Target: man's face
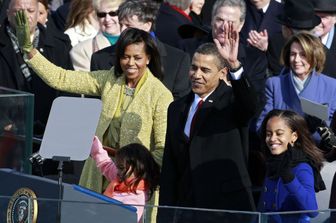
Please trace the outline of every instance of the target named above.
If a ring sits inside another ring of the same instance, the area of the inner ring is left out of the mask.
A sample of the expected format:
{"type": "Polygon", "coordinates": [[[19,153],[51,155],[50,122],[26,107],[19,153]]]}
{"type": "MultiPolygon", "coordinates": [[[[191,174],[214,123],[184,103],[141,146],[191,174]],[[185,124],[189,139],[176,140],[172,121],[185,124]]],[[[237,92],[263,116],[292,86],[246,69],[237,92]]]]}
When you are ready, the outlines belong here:
{"type": "Polygon", "coordinates": [[[336,15],[327,13],[317,12],[316,11],[316,15],[320,17],[321,19],[321,23],[313,29],[318,36],[323,37],[330,31],[335,24],[336,22],[336,15]]]}
{"type": "Polygon", "coordinates": [[[223,26],[229,22],[233,22],[233,29],[239,32],[240,32],[241,29],[244,23],[240,21],[241,12],[239,7],[233,7],[225,6],[219,8],[216,13],[212,20],[212,30],[213,38],[217,39],[222,45],[225,37],[224,33],[226,28],[223,26]]]}
{"type": "Polygon", "coordinates": [[[207,55],[195,53],[193,57],[191,67],[189,72],[189,76],[192,84],[192,91],[199,96],[203,98],[216,89],[219,84],[220,78],[222,74],[221,70],[217,67],[218,60],[215,56],[211,55],[207,55]]]}
{"type": "Polygon", "coordinates": [[[143,22],[139,21],[138,16],[134,15],[126,18],[124,18],[119,21],[121,32],[128,28],[137,28],[145,31],[148,32],[150,31],[152,23],[150,22],[143,22]]]}
{"type": "Polygon", "coordinates": [[[38,6],[38,1],[36,0],[12,0],[7,11],[8,20],[9,20],[11,27],[15,27],[16,26],[15,17],[16,12],[21,11],[19,10],[24,10],[26,14],[27,15],[31,33],[34,33],[37,23],[39,13],[38,6]]]}

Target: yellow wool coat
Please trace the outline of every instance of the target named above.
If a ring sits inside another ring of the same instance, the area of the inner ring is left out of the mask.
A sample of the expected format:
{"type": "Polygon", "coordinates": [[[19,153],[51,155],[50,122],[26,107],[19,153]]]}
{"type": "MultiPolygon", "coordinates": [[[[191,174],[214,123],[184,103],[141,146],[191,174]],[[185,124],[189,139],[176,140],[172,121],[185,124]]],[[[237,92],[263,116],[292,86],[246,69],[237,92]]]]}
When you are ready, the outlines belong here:
{"type": "MultiPolygon", "coordinates": [[[[161,165],[167,124],[167,110],[169,105],[173,100],[172,94],[147,68],[148,76],[136,95],[128,107],[121,123],[120,136],[120,147],[132,143],[140,143],[149,148],[156,161],[161,165]]],[[[126,84],[124,74],[117,78],[114,74],[114,69],[109,70],[89,72],[77,71],[70,71],[56,66],[50,62],[37,52],[35,56],[28,61],[29,66],[49,85],[53,88],[68,92],[89,95],[101,96],[102,104],[102,108],[96,133],[97,136],[102,140],[104,134],[107,130],[115,114],[120,96],[122,86],[126,84]]],[[[95,162],[89,157],[86,161],[83,170],[79,184],[100,193],[103,191],[103,178],[96,166],[95,162]]]]}

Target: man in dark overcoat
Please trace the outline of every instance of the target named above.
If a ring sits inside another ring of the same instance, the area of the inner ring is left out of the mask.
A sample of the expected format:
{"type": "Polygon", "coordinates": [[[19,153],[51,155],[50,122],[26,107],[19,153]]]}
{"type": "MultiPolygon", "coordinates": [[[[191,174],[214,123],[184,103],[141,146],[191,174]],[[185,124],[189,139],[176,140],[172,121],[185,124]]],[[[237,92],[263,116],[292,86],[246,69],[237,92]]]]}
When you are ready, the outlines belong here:
{"type": "MultiPolygon", "coordinates": [[[[69,38],[67,35],[49,30],[37,22],[38,14],[38,0],[9,0],[7,16],[0,28],[0,86],[23,91],[33,93],[34,95],[34,136],[41,138],[45,128],[53,100],[60,95],[70,95],[58,91],[50,87],[36,75],[34,71],[27,66],[23,54],[18,47],[15,25],[15,13],[19,10],[25,10],[27,14],[32,35],[31,39],[34,46],[37,49],[51,62],[66,69],[73,69],[69,53],[71,46],[69,38]]],[[[57,163],[47,160],[43,165],[43,175],[57,175],[57,163]]],[[[64,182],[74,183],[78,182],[79,175],[77,172],[77,176],[71,175],[65,175],[64,182]]],[[[73,171],[71,166],[66,164],[64,168],[64,173],[69,173],[73,171]]],[[[34,152],[39,149],[39,144],[34,144],[33,149],[34,152]]],[[[34,174],[42,174],[37,172],[33,171],[34,174]]]]}
{"type": "Polygon", "coordinates": [[[15,35],[15,12],[21,9],[25,9],[27,11],[31,30],[33,43],[38,50],[50,61],[57,65],[67,69],[73,69],[69,54],[69,51],[71,47],[69,39],[66,35],[55,34],[54,32],[48,32],[46,28],[37,23],[38,11],[38,0],[32,0],[26,1],[20,0],[10,0],[9,7],[7,13],[7,18],[1,26],[0,29],[0,67],[1,71],[0,80],[0,86],[30,92],[34,94],[34,135],[42,135],[47,121],[52,102],[59,94],[59,92],[46,85],[25,63],[25,59],[18,48],[17,39],[15,35]]]}
{"type": "MultiPolygon", "coordinates": [[[[159,205],[246,211],[254,211],[255,207],[251,191],[251,183],[247,168],[248,150],[248,123],[257,110],[256,95],[252,85],[246,77],[246,72],[235,72],[230,64],[222,55],[225,50],[218,50],[214,43],[206,43],[198,48],[193,57],[189,75],[192,85],[192,91],[187,96],[175,101],[169,106],[168,113],[166,141],[163,159],[160,187],[159,205]]],[[[247,222],[251,220],[238,215],[223,214],[210,212],[175,210],[161,208],[158,212],[158,223],[173,222],[247,222]]],[[[227,51],[237,55],[237,33],[230,29],[232,34],[228,39],[227,51]],[[233,46],[228,46],[233,42],[233,46]]]]}

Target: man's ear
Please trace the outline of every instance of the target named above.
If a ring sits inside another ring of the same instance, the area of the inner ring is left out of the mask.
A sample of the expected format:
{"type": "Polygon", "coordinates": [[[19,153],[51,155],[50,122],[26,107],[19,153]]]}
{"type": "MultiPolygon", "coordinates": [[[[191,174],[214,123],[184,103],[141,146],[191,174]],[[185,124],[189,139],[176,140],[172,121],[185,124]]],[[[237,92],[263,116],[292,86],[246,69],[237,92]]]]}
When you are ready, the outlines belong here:
{"type": "Polygon", "coordinates": [[[243,27],[245,22],[245,20],[243,21],[239,24],[237,32],[239,33],[243,27]]]}
{"type": "Polygon", "coordinates": [[[151,23],[153,22],[146,22],[144,25],[144,27],[145,31],[150,32],[151,29],[153,24],[151,23]]]}
{"type": "Polygon", "coordinates": [[[222,68],[219,72],[220,73],[219,75],[219,79],[223,81],[228,85],[231,86],[231,85],[228,75],[229,71],[228,67],[226,67],[222,68]]]}
{"type": "Polygon", "coordinates": [[[229,72],[227,67],[222,68],[219,72],[220,73],[219,78],[220,80],[224,80],[227,79],[228,72],[229,72]]]}

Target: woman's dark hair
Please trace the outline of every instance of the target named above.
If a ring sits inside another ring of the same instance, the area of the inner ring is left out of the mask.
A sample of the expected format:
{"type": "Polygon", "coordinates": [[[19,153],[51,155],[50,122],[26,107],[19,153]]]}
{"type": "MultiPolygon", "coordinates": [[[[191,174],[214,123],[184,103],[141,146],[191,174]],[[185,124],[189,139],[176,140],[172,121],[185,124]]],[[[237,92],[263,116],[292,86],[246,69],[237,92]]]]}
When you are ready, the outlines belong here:
{"type": "Polygon", "coordinates": [[[163,76],[163,73],[161,64],[160,55],[155,41],[152,36],[148,33],[142,30],[135,28],[128,28],[122,32],[116,44],[116,53],[115,70],[115,74],[118,78],[123,72],[120,63],[120,59],[124,56],[125,48],[132,44],[137,44],[144,43],[145,52],[150,58],[149,62],[148,67],[155,77],[161,80],[163,76]]]}
{"type": "Polygon", "coordinates": [[[294,132],[296,132],[298,137],[294,144],[294,149],[302,149],[306,153],[313,163],[315,167],[319,170],[322,168],[323,164],[322,165],[323,159],[323,155],[320,149],[316,145],[309,130],[306,122],[304,118],[300,115],[293,111],[285,110],[274,109],[267,114],[262,123],[261,128],[261,144],[266,154],[271,154],[267,146],[265,141],[266,137],[266,129],[268,120],[274,117],[278,117],[285,121],[286,125],[294,132]]]}
{"type": "Polygon", "coordinates": [[[117,151],[115,156],[117,167],[120,171],[119,175],[120,181],[127,183],[127,179],[133,175],[135,178],[126,184],[130,189],[131,192],[136,193],[136,189],[141,180],[144,180],[145,184],[145,187],[148,192],[148,200],[150,199],[153,193],[157,187],[159,183],[160,169],[159,165],[157,164],[149,150],[144,146],[140,144],[136,143],[132,143],[121,148],[117,151]]]}

